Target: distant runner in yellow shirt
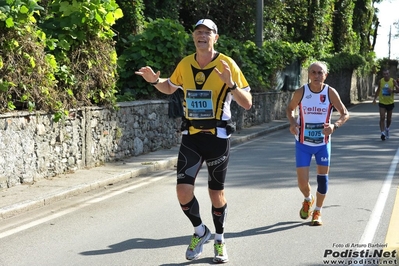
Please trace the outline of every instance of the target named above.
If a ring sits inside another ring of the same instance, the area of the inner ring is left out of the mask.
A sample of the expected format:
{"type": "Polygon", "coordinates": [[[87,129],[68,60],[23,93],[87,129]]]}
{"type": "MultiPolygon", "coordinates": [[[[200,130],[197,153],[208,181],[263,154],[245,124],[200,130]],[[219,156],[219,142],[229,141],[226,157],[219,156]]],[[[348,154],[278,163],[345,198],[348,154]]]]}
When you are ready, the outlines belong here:
{"type": "Polygon", "coordinates": [[[389,138],[389,128],[391,124],[392,120],[392,115],[394,107],[394,92],[399,92],[398,84],[396,82],[393,78],[390,78],[390,70],[383,70],[383,78],[380,80],[378,88],[374,96],[373,104],[377,103],[376,102],[376,98],[379,97],[379,109],[380,117],[379,124],[381,132],[381,140],[386,141],[384,140],[389,138]],[[385,123],[385,113],[386,115],[386,126],[385,123]]]}

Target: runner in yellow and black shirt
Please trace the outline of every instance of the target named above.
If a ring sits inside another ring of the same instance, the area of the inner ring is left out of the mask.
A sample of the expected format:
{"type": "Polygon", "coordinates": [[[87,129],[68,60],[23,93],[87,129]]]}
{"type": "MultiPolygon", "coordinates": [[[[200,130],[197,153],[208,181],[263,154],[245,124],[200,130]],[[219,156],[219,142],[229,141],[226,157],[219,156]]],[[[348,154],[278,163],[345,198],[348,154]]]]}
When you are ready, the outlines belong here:
{"type": "Polygon", "coordinates": [[[194,134],[204,130],[201,126],[221,138],[226,138],[230,136],[226,132],[226,127],[210,126],[201,125],[201,121],[205,124],[209,122],[213,123],[219,121],[227,121],[231,120],[230,104],[232,100],[233,94],[224,81],[219,76],[215,69],[222,69],[227,65],[231,72],[231,77],[234,81],[233,86],[249,91],[249,86],[245,78],[239,68],[233,60],[221,53],[215,52],[214,56],[210,62],[202,68],[197,61],[198,54],[193,54],[186,57],[180,62],[169,80],[172,86],[178,88],[182,88],[184,92],[185,98],[184,106],[185,110],[185,117],[190,125],[189,130],[189,134],[194,134]]]}
{"type": "Polygon", "coordinates": [[[146,66],[135,72],[153,85],[162,93],[171,94],[178,89],[184,90],[184,105],[185,115],[182,126],[183,134],[178,157],[177,172],[177,196],[182,209],[191,222],[194,228],[194,233],[186,252],[186,259],[191,260],[197,259],[201,255],[203,248],[203,244],[207,242],[211,236],[211,232],[202,222],[199,210],[199,204],[194,194],[194,186],[197,175],[205,160],[208,170],[208,183],[209,193],[212,204],[212,215],[215,229],[214,250],[214,262],[227,262],[228,258],[224,236],[224,229],[227,212],[227,203],[224,192],[224,185],[230,153],[230,135],[234,130],[234,125],[231,119],[230,103],[233,99],[241,106],[248,110],[252,105],[252,98],[249,85],[241,71],[233,59],[216,51],[213,45],[219,40],[218,29],[213,20],[201,19],[196,24],[192,36],[196,49],[195,53],[184,58],[179,63],[170,78],[160,78],[160,72],[155,73],[150,67],[146,66]]]}

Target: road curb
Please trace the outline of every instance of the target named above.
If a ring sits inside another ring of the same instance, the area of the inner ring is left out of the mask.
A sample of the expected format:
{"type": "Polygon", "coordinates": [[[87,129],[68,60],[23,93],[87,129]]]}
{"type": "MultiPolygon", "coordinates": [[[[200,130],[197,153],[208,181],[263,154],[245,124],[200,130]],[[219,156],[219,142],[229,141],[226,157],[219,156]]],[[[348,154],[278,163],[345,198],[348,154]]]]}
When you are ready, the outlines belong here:
{"type": "MultiPolygon", "coordinates": [[[[166,159],[164,159],[143,163],[139,166],[135,165],[131,170],[124,172],[117,171],[110,177],[102,179],[62,188],[56,191],[28,200],[23,201],[4,207],[0,208],[0,216],[3,220],[17,215],[52,204],[52,203],[66,199],[74,196],[94,190],[102,187],[106,187],[115,183],[157,171],[165,170],[177,164],[177,153],[176,156],[172,156],[166,159]]],[[[243,143],[260,136],[282,129],[286,128],[290,125],[287,123],[281,123],[281,124],[256,131],[256,132],[240,136],[238,132],[231,140],[231,144],[232,146],[243,143]]],[[[92,171],[103,171],[108,170],[106,166],[103,168],[93,168],[92,171]]],[[[110,173],[115,170],[109,169],[110,173]]]]}
{"type": "Polygon", "coordinates": [[[247,136],[242,136],[234,138],[231,139],[231,145],[236,145],[250,140],[267,134],[276,131],[287,128],[289,127],[289,123],[284,123],[286,124],[283,124],[272,127],[250,134],[246,135],[247,136]]]}

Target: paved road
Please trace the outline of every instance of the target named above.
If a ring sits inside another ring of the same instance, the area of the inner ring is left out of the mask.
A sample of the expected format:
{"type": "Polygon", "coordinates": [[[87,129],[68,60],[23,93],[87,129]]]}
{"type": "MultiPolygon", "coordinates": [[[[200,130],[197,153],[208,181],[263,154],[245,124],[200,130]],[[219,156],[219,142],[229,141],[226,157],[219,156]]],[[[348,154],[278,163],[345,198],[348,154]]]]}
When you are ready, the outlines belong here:
{"type": "MultiPolygon", "coordinates": [[[[226,238],[230,261],[227,265],[267,265],[296,266],[331,265],[335,260],[337,265],[363,265],[378,265],[378,259],[372,256],[383,252],[393,265],[397,265],[394,250],[384,249],[387,245],[398,248],[398,238],[398,229],[393,212],[399,181],[396,172],[399,142],[399,116],[394,115],[390,139],[382,143],[379,137],[377,107],[368,102],[351,108],[351,119],[333,135],[333,155],[329,191],[323,211],[324,226],[310,227],[309,222],[299,219],[298,211],[301,205],[302,197],[296,185],[293,138],[286,129],[265,135],[233,147],[226,190],[229,209],[226,231],[226,238]],[[367,256],[367,261],[361,261],[363,255],[367,256]]],[[[206,244],[201,258],[192,262],[185,261],[184,254],[192,229],[178,205],[175,193],[175,176],[173,168],[119,183],[107,190],[91,191],[1,222],[0,265],[200,265],[212,264],[213,249],[211,243],[206,244]]],[[[198,178],[196,194],[199,201],[204,222],[213,230],[209,201],[206,189],[206,174],[204,167],[198,178]]],[[[312,185],[316,188],[314,165],[311,171],[312,185]]]]}

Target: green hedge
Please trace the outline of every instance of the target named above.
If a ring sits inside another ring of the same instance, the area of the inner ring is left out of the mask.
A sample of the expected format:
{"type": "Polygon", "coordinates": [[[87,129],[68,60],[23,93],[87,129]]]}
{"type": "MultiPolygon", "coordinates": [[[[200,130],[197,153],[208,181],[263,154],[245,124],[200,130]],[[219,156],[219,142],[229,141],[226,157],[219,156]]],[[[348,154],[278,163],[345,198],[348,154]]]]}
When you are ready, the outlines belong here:
{"type": "MultiPolygon", "coordinates": [[[[117,35],[112,27],[124,15],[115,0],[93,0],[89,1],[57,0],[48,1],[28,0],[0,0],[0,113],[18,109],[54,111],[56,120],[68,114],[68,110],[81,106],[94,105],[102,105],[115,106],[116,101],[162,98],[164,96],[134,73],[139,67],[147,65],[162,72],[162,77],[168,77],[182,58],[195,51],[191,35],[176,19],[157,19],[148,21],[136,26],[130,33],[123,32],[117,35]]],[[[242,42],[231,36],[222,34],[216,46],[217,50],[230,56],[238,63],[248,80],[254,93],[276,88],[276,74],[294,61],[307,62],[317,54],[311,44],[302,42],[292,43],[276,40],[265,40],[262,47],[258,47],[251,41],[242,42]]],[[[355,54],[342,53],[335,55],[324,55],[323,59],[329,63],[331,72],[359,68],[365,73],[375,68],[374,57],[372,53],[365,58],[355,54]]],[[[137,14],[137,21],[143,22],[141,8],[143,1],[137,1],[138,8],[127,9],[128,15],[137,14]]],[[[134,19],[127,19],[130,25],[136,24],[134,19]]],[[[121,1],[125,6],[129,6],[129,1],[121,1]]],[[[129,27],[114,27],[127,31],[129,27]]]]}
{"type": "Polygon", "coordinates": [[[55,0],[51,1],[42,1],[44,6],[40,6],[36,0],[0,0],[0,112],[20,109],[54,111],[56,120],[67,114],[70,108],[91,104],[112,105],[116,104],[115,87],[117,76],[117,58],[113,39],[114,33],[111,27],[117,19],[123,16],[122,12],[114,0],[68,1],[55,0]]]}

